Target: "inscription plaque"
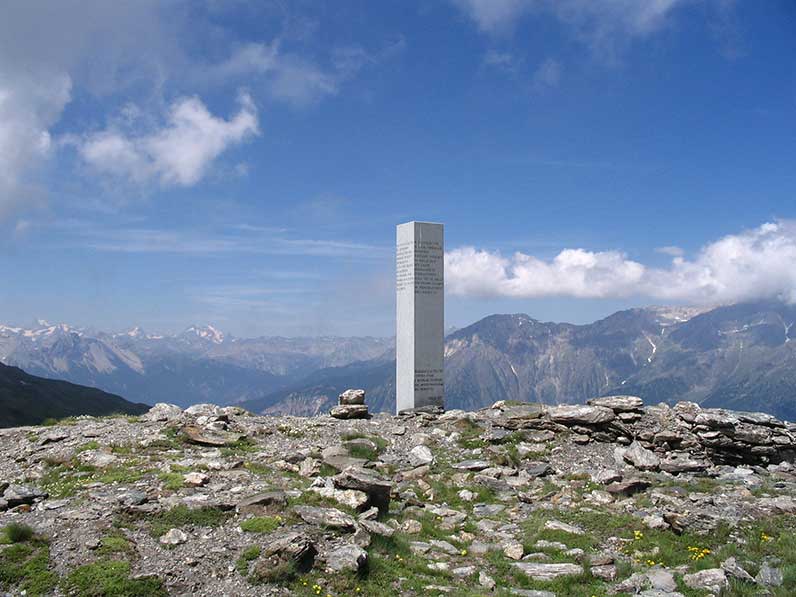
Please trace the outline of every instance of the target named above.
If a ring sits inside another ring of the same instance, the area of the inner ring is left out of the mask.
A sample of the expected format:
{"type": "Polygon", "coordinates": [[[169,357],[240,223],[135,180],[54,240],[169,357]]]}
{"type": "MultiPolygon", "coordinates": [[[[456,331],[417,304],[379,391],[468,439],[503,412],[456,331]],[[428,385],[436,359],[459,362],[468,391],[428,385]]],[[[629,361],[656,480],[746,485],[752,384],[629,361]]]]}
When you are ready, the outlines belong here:
{"type": "Polygon", "coordinates": [[[444,406],[443,358],[444,354],[444,233],[442,224],[422,222],[410,222],[397,226],[396,265],[397,325],[396,336],[396,411],[427,406],[444,406]]]}

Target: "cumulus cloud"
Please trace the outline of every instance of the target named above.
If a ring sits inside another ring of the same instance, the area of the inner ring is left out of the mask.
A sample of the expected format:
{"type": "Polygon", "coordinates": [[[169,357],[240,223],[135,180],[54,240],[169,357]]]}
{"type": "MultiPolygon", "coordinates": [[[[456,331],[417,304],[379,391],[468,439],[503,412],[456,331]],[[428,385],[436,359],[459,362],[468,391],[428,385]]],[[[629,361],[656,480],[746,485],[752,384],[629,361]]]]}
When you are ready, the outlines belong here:
{"type": "Polygon", "coordinates": [[[780,298],[796,302],[796,221],[782,220],[734,235],[729,235],[704,247],[690,260],[678,255],[667,268],[653,268],[632,260],[619,251],[592,252],[581,249],[565,249],[550,261],[517,252],[509,258],[497,253],[466,247],[451,251],[445,255],[446,283],[449,293],[459,295],[528,298],[551,296],[568,296],[580,298],[617,298],[637,296],[702,304],[726,303],[767,298],[780,298]]]}
{"type": "Polygon", "coordinates": [[[150,80],[164,70],[161,58],[179,46],[160,18],[161,8],[156,0],[121,3],[88,0],[78,3],[54,2],[44,7],[40,2],[8,2],[3,5],[3,16],[0,20],[0,223],[22,217],[25,212],[45,206],[48,198],[45,170],[57,155],[58,145],[53,132],[73,98],[86,90],[98,97],[150,80]]]}
{"type": "Polygon", "coordinates": [[[134,135],[113,127],[72,141],[77,147],[79,154],[87,164],[102,173],[126,179],[137,184],[144,184],[154,180],[165,186],[190,186],[196,184],[205,174],[211,163],[229,147],[259,133],[256,107],[248,94],[241,94],[239,98],[240,108],[236,115],[228,120],[213,115],[199,98],[191,97],[178,99],[172,104],[163,127],[145,134],[134,135]]]}
{"type": "Polygon", "coordinates": [[[41,201],[42,191],[29,180],[37,167],[50,156],[53,144],[49,129],[58,118],[70,98],[71,79],[63,73],[54,73],[42,79],[25,76],[20,76],[0,81],[0,220],[19,210],[41,201]]]}

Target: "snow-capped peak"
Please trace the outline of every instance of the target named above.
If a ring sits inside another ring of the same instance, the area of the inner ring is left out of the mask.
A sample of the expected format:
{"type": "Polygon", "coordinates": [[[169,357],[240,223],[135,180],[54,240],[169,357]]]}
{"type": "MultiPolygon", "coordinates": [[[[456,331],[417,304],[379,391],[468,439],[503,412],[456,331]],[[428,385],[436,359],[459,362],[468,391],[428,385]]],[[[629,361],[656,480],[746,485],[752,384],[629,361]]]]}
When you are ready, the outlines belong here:
{"type": "Polygon", "coordinates": [[[219,344],[223,342],[225,337],[221,331],[208,324],[204,326],[192,326],[185,330],[184,335],[194,335],[200,338],[219,344]]]}
{"type": "Polygon", "coordinates": [[[138,338],[146,335],[140,326],[136,326],[125,332],[127,333],[123,334],[133,338],[138,338]]]}

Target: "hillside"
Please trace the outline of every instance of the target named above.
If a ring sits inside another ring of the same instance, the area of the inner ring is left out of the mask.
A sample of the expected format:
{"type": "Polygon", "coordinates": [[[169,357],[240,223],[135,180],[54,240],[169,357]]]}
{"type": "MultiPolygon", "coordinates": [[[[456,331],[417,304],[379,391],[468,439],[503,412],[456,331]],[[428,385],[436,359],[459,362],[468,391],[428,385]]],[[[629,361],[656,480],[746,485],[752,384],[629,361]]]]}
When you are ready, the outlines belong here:
{"type": "MultiPolygon", "coordinates": [[[[768,302],[721,307],[707,311],[665,308],[635,309],[619,312],[595,323],[584,325],[540,322],[524,314],[490,316],[448,335],[445,344],[445,390],[447,407],[474,410],[504,399],[554,404],[582,402],[593,396],[616,393],[633,393],[652,403],[687,400],[711,406],[765,411],[784,418],[796,418],[796,341],[796,306],[775,302],[768,302]]],[[[360,382],[373,398],[373,408],[388,411],[394,409],[394,360],[387,364],[384,358],[347,367],[326,369],[293,386],[244,403],[255,412],[313,414],[331,406],[339,392],[360,382]],[[298,408],[302,405],[312,406],[312,412],[298,408]]]]}
{"type": "Polygon", "coordinates": [[[97,416],[115,414],[124,414],[137,415],[147,411],[147,405],[131,403],[118,396],[106,393],[98,389],[77,385],[67,382],[42,378],[30,375],[18,368],[0,364],[0,427],[7,427],[39,424],[49,418],[58,419],[71,416],[84,415],[97,416]]]}
{"type": "Polygon", "coordinates": [[[82,418],[68,426],[0,429],[0,594],[96,596],[325,596],[589,597],[593,595],[680,597],[757,595],[792,597],[796,579],[796,426],[763,414],[705,409],[689,402],[670,407],[646,406],[636,397],[618,396],[577,407],[498,404],[476,412],[416,413],[356,420],[253,416],[236,407],[159,405],[137,420],[82,418]]]}

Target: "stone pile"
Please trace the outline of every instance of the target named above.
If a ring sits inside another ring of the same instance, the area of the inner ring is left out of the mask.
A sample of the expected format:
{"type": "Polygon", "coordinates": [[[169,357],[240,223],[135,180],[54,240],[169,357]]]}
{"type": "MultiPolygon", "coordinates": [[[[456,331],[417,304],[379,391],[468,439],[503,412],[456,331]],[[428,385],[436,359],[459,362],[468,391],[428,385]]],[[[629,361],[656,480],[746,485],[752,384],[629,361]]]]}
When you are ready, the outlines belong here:
{"type": "Polygon", "coordinates": [[[594,441],[629,446],[623,456],[642,470],[661,470],[673,473],[702,471],[714,464],[753,464],[762,465],[796,461],[796,425],[788,424],[764,413],[751,413],[701,407],[692,402],[679,402],[673,407],[663,404],[644,407],[642,399],[632,396],[609,396],[589,400],[587,405],[560,405],[551,407],[529,404],[511,406],[502,401],[493,405],[490,417],[494,425],[512,430],[535,429],[569,433],[573,442],[583,444],[594,441]]]}
{"type": "Polygon", "coordinates": [[[340,419],[365,419],[369,417],[368,408],[365,402],[365,390],[361,389],[348,389],[339,395],[338,400],[338,405],[334,407],[330,410],[330,415],[335,418],[340,419]]]}

